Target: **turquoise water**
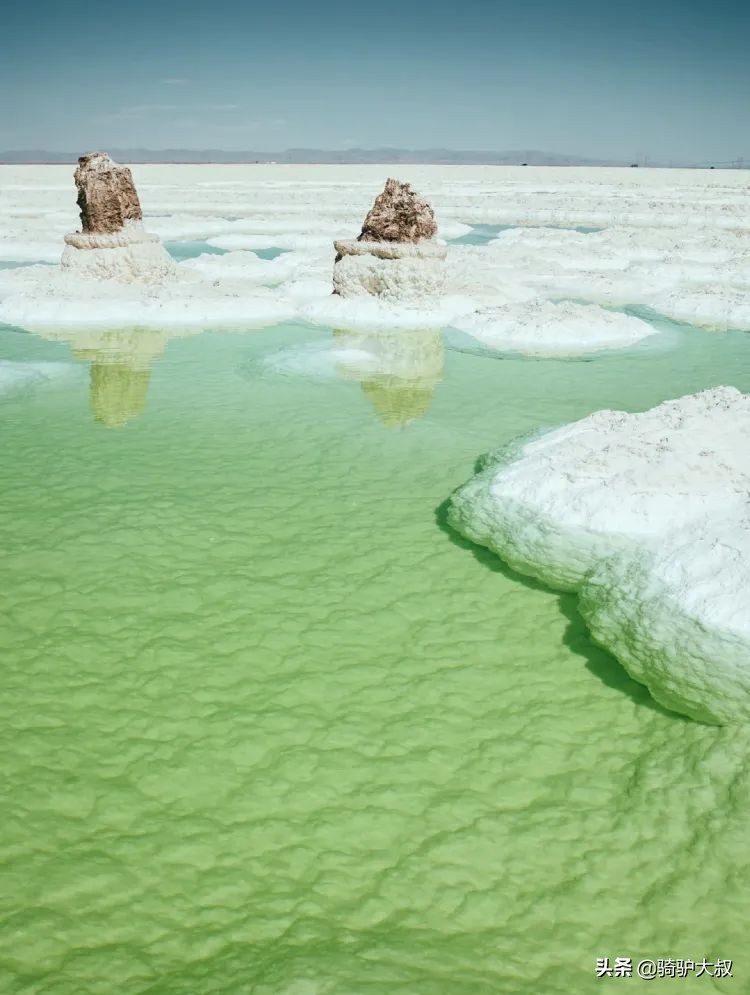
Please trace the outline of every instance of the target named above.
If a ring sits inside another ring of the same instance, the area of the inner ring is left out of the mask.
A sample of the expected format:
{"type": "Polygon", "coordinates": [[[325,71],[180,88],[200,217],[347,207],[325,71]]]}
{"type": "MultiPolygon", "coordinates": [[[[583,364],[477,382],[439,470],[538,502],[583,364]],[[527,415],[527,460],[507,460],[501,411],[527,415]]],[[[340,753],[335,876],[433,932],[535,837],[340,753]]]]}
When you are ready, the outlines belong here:
{"type": "Polygon", "coordinates": [[[168,241],[164,243],[164,246],[173,259],[179,262],[197,257],[204,254],[210,254],[221,255],[225,254],[227,250],[210,245],[206,242],[201,240],[186,240],[184,241],[168,241]]]}
{"type": "MultiPolygon", "coordinates": [[[[55,342],[14,329],[0,328],[0,359],[73,363],[69,376],[0,396],[2,507],[0,749],[3,765],[0,835],[0,991],[14,993],[257,993],[261,995],[569,995],[603,990],[594,970],[596,957],[734,958],[734,978],[671,981],[675,992],[747,992],[749,731],[704,727],[664,711],[587,637],[571,599],[523,580],[446,530],[442,502],[472,473],[477,456],[524,432],[580,417],[602,406],[641,409],[707,385],[729,383],[750,391],[750,335],[674,329],[665,348],[642,348],[581,362],[478,357],[404,334],[402,356],[387,352],[397,374],[359,374],[353,362],[334,364],[332,378],[273,370],[274,353],[336,342],[330,331],[293,324],[249,333],[211,333],[171,339],[156,330],[75,334],[55,342]]],[[[617,983],[631,991],[652,990],[633,977],[617,983]]]]}
{"type": "MultiPolygon", "coordinates": [[[[205,241],[195,240],[193,241],[169,241],[164,243],[165,247],[174,260],[178,262],[195,258],[203,254],[209,254],[224,255],[228,250],[211,245],[205,241]]],[[[282,254],[285,250],[273,247],[263,249],[253,250],[254,254],[263,259],[271,260],[282,254]]]]}
{"type": "MultiPolygon", "coordinates": [[[[472,224],[472,230],[464,235],[448,241],[454,245],[466,245],[483,246],[495,239],[503,232],[521,227],[537,227],[535,226],[488,224],[472,224]]],[[[585,234],[595,233],[603,230],[602,228],[588,227],[583,226],[570,228],[563,226],[554,226],[563,230],[570,230],[585,234]]]]}
{"type": "Polygon", "coordinates": [[[5,269],[13,269],[36,265],[52,265],[48,263],[37,261],[26,261],[4,260],[0,260],[0,270],[5,269]]]}
{"type": "Polygon", "coordinates": [[[281,255],[288,250],[282,249],[275,247],[270,247],[268,248],[251,250],[260,258],[270,260],[274,259],[281,255]]]}
{"type": "Polygon", "coordinates": [[[518,226],[512,225],[503,225],[477,224],[472,226],[472,230],[464,235],[454,239],[450,240],[450,244],[459,245],[473,245],[482,246],[487,244],[498,236],[502,232],[518,226]]]}

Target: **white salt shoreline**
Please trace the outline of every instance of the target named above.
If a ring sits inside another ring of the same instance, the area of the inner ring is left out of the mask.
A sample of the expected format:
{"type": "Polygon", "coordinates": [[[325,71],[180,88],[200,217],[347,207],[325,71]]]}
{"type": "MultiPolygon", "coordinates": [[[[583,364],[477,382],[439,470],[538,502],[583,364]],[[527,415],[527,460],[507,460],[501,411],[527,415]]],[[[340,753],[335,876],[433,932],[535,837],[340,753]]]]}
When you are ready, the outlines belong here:
{"type": "Polygon", "coordinates": [[[492,550],[515,569],[560,590],[580,592],[582,612],[598,642],[617,656],[632,676],[648,686],[654,698],[666,706],[706,722],[721,723],[750,718],[750,449],[750,396],[724,386],[670,401],[638,415],[604,410],[510,449],[452,496],[448,521],[465,537],[492,550]]]}

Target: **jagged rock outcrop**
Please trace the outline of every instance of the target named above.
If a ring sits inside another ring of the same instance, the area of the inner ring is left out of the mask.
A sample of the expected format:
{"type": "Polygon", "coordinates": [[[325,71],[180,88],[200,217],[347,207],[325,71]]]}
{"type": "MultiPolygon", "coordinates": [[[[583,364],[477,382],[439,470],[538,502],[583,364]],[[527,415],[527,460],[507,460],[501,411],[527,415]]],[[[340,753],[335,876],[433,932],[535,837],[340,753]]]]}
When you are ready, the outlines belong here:
{"type": "Polygon", "coordinates": [[[130,170],[114,161],[103,151],[80,156],[74,177],[77,188],[82,231],[65,235],[66,247],[61,261],[63,268],[83,277],[103,280],[111,279],[127,283],[162,283],[177,276],[178,269],[156,236],[143,228],[141,207],[130,170]]]}
{"type": "Polygon", "coordinates": [[[444,280],[445,246],[435,241],[437,230],[432,207],[408,185],[390,177],[366,217],[360,235],[354,240],[337,240],[334,244],[336,251],[333,281],[335,294],[348,297],[375,296],[396,301],[418,300],[441,293],[444,280]]]}
{"type": "Polygon", "coordinates": [[[120,231],[127,221],[142,221],[142,211],[130,169],[113,161],[107,153],[95,152],[79,157],[74,177],[78,192],[78,203],[83,233],[109,233],[120,231]]]}
{"type": "Polygon", "coordinates": [[[437,230],[433,211],[429,204],[414,191],[408,183],[404,183],[392,178],[388,178],[382,193],[378,195],[366,217],[357,241],[416,243],[435,238],[437,230]]]}

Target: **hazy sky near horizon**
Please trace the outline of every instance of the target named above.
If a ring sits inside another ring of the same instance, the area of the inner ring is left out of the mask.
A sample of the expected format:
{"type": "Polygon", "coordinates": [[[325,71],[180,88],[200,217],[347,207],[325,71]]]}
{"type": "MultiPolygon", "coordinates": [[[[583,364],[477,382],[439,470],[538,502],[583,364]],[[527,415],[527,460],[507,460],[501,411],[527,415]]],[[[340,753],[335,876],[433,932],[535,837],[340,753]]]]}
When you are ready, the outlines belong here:
{"type": "Polygon", "coordinates": [[[282,0],[261,4],[251,0],[183,0],[179,3],[141,0],[102,6],[80,0],[39,0],[36,4],[8,3],[0,13],[4,53],[0,66],[0,149],[70,151],[118,147],[274,150],[296,147],[341,149],[353,146],[490,150],[532,149],[605,158],[721,162],[750,156],[750,4],[736,0],[634,0],[617,4],[603,0],[485,0],[392,2],[282,0]]]}

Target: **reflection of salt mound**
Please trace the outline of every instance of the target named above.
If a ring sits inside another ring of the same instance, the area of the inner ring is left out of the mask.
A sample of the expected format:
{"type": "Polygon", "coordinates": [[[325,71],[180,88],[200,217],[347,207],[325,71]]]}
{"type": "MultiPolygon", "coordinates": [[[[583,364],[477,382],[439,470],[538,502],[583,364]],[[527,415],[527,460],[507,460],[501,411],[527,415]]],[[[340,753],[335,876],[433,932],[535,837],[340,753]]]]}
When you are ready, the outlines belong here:
{"type": "Polygon", "coordinates": [[[341,350],[337,370],[343,378],[359,380],[363,391],[386,426],[395,427],[403,426],[423,415],[429,408],[436,388],[443,378],[444,348],[441,332],[437,330],[387,331],[367,332],[336,330],[334,334],[337,351],[341,350]]]}
{"type": "Polygon", "coordinates": [[[83,277],[100,280],[112,279],[127,283],[160,283],[176,275],[177,269],[156,235],[150,234],[143,229],[141,208],[129,169],[113,162],[106,153],[93,153],[81,157],[75,173],[82,231],[65,235],[66,246],[61,261],[63,268],[83,277]]]}
{"type": "Polygon", "coordinates": [[[92,411],[96,420],[109,427],[122,427],[130,420],[143,412],[145,408],[150,377],[150,370],[133,368],[124,363],[98,363],[91,366],[90,397],[92,411]]]}
{"type": "Polygon", "coordinates": [[[175,334],[154,330],[136,328],[128,329],[58,331],[50,330],[43,333],[45,338],[69,342],[76,359],[91,362],[90,377],[90,402],[93,415],[97,421],[109,427],[121,427],[144,411],[150,379],[151,362],[162,354],[169,338],[175,334]]]}
{"type": "Polygon", "coordinates": [[[310,342],[282,349],[263,358],[261,368],[278,374],[317,379],[339,378],[359,382],[364,392],[383,421],[389,426],[404,425],[425,413],[442,378],[444,349],[441,332],[433,329],[366,330],[334,330],[332,339],[310,342]]]}
{"type": "Polygon", "coordinates": [[[389,428],[402,427],[424,415],[430,407],[434,389],[416,384],[406,383],[395,378],[383,377],[361,382],[362,390],[371,402],[381,421],[389,428]]]}
{"type": "Polygon", "coordinates": [[[726,386],[666,403],[642,414],[604,411],[510,449],[452,497],[450,523],[468,538],[490,548],[520,572],[530,574],[561,590],[584,590],[584,611],[598,640],[618,655],[635,678],[645,682],[657,700],[699,718],[718,720],[750,712],[750,700],[726,700],[726,685],[743,679],[726,675],[741,665],[750,670],[750,642],[746,628],[732,629],[735,649],[730,664],[724,658],[720,642],[731,630],[727,620],[746,610],[738,593],[749,568],[746,526],[738,525],[750,491],[750,398],[726,386]],[[734,581],[706,588],[703,603],[692,583],[710,565],[731,570],[734,581]],[[680,663],[678,644],[701,657],[699,663],[680,663]],[[697,626],[712,633],[698,647],[689,635],[697,626]],[[700,523],[702,538],[693,538],[696,523],[700,523]],[[696,667],[700,667],[701,681],[696,685],[696,667]]]}
{"type": "Polygon", "coordinates": [[[445,280],[444,263],[447,249],[433,240],[437,230],[432,209],[408,185],[389,178],[383,191],[377,198],[363,224],[362,231],[355,241],[341,240],[334,243],[337,254],[334,266],[334,292],[345,297],[375,296],[393,300],[417,300],[441,293],[445,280]]]}

